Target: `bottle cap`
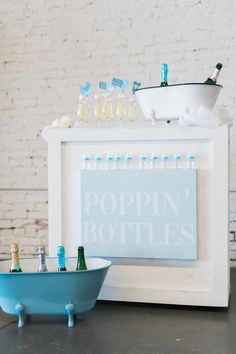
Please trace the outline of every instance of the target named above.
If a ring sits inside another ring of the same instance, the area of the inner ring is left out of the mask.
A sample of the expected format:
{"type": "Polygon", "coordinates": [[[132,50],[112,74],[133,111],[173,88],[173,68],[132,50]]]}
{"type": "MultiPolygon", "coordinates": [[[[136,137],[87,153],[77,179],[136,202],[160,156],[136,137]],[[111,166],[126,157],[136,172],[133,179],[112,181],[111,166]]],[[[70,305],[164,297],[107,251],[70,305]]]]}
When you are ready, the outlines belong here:
{"type": "Polygon", "coordinates": [[[45,248],[45,246],[38,246],[37,249],[38,254],[45,254],[46,253],[45,248]]]}
{"type": "Polygon", "coordinates": [[[120,155],[115,155],[114,158],[115,161],[120,161],[121,159],[120,155]]]}
{"type": "Polygon", "coordinates": [[[151,159],[152,160],[158,160],[158,156],[154,154],[152,154],[151,159]]]}
{"type": "Polygon", "coordinates": [[[164,154],[163,154],[161,158],[161,159],[166,161],[167,160],[169,159],[168,155],[164,154]]]}
{"type": "Polygon", "coordinates": [[[95,157],[96,162],[97,161],[103,160],[102,159],[102,157],[97,155],[95,157]]]}
{"type": "Polygon", "coordinates": [[[107,155],[106,160],[108,161],[112,161],[113,159],[114,158],[110,155],[107,155]]]}
{"type": "Polygon", "coordinates": [[[216,68],[219,70],[221,70],[223,66],[221,63],[217,63],[216,68]]]}
{"type": "Polygon", "coordinates": [[[130,155],[126,155],[125,158],[126,161],[130,161],[134,158],[130,155]]]}
{"type": "Polygon", "coordinates": [[[163,65],[162,63],[162,68],[160,68],[164,71],[167,71],[168,69],[168,65],[164,63],[163,65]]]}
{"type": "Polygon", "coordinates": [[[143,154],[140,155],[140,160],[143,160],[141,161],[146,160],[147,160],[147,156],[143,154]]]}
{"type": "Polygon", "coordinates": [[[57,249],[57,253],[58,255],[66,253],[65,252],[65,250],[64,246],[58,246],[57,249]]]}
{"type": "Polygon", "coordinates": [[[78,251],[80,251],[84,250],[84,247],[83,246],[79,246],[78,249],[78,251]]]}
{"type": "Polygon", "coordinates": [[[18,243],[12,243],[11,246],[11,251],[12,253],[16,253],[20,250],[19,249],[18,243]]]}
{"type": "Polygon", "coordinates": [[[83,155],[82,159],[86,161],[89,161],[90,160],[90,156],[88,155],[83,155]]]}
{"type": "Polygon", "coordinates": [[[175,162],[176,161],[181,160],[181,156],[179,154],[175,154],[174,157],[175,162]]]}
{"type": "Polygon", "coordinates": [[[191,153],[190,153],[187,158],[187,159],[192,161],[195,160],[195,155],[191,153]]]}

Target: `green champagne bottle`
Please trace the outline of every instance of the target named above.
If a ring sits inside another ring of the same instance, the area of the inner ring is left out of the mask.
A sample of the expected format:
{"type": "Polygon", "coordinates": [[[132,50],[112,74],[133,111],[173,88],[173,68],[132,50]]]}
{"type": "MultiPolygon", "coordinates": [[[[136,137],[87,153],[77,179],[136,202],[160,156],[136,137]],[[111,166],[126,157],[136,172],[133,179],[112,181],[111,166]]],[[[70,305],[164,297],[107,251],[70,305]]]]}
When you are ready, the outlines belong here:
{"type": "Polygon", "coordinates": [[[166,64],[162,64],[161,69],[161,86],[167,86],[168,84],[168,65],[166,64]]]}
{"type": "Polygon", "coordinates": [[[215,68],[213,73],[212,74],[204,83],[207,84],[214,84],[212,85],[216,84],[220,71],[222,69],[223,65],[220,63],[218,63],[215,68]]]}
{"type": "Polygon", "coordinates": [[[19,254],[19,248],[17,243],[12,243],[11,248],[12,258],[10,272],[22,272],[21,265],[20,267],[19,257],[18,252],[19,254]]]}
{"type": "Polygon", "coordinates": [[[84,253],[84,248],[83,246],[79,246],[78,249],[78,256],[76,270],[77,271],[87,270],[87,269],[84,253]]]}

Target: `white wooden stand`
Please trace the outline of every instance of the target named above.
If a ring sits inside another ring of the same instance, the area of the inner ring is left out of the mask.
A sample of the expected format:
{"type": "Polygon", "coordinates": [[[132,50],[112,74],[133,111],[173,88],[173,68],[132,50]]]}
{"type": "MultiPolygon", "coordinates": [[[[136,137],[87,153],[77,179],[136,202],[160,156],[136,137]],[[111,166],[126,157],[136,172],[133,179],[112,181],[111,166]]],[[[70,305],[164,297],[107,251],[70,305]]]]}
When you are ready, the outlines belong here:
{"type": "Polygon", "coordinates": [[[128,150],[134,153],[146,152],[150,154],[154,151],[177,152],[185,154],[192,152],[196,152],[198,173],[197,185],[198,253],[198,260],[172,260],[125,258],[112,259],[113,264],[106,278],[100,294],[100,299],[123,301],[210,306],[228,306],[229,290],[228,211],[228,126],[222,126],[214,128],[177,127],[132,129],[117,128],[107,129],[50,129],[48,147],[49,157],[49,256],[56,256],[56,245],[65,244],[67,256],[75,256],[80,240],[80,164],[82,154],[97,152],[103,154],[117,151],[124,154],[128,150]]]}

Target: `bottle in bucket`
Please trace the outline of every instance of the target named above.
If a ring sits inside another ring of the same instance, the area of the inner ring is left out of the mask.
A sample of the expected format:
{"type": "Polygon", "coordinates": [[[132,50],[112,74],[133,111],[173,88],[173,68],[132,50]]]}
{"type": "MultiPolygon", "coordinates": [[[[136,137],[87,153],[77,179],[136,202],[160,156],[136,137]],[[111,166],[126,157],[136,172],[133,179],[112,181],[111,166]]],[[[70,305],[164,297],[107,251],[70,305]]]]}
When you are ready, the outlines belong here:
{"type": "Polygon", "coordinates": [[[168,65],[166,64],[162,64],[161,69],[161,86],[167,86],[168,84],[168,65]]]}
{"type": "Polygon", "coordinates": [[[22,272],[22,271],[19,260],[19,248],[17,243],[12,243],[11,248],[11,252],[12,256],[10,272],[22,272]]]}
{"type": "Polygon", "coordinates": [[[58,264],[58,271],[65,271],[67,270],[65,264],[65,250],[64,246],[58,246],[57,248],[58,264]]]}
{"type": "Polygon", "coordinates": [[[47,272],[46,260],[45,255],[46,255],[45,246],[38,246],[37,251],[38,256],[39,260],[38,272],[47,272]]]}
{"type": "Polygon", "coordinates": [[[79,246],[78,249],[78,256],[77,260],[76,271],[78,271],[87,270],[87,269],[84,253],[84,248],[83,246],[79,246]]]}
{"type": "Polygon", "coordinates": [[[212,74],[204,83],[207,84],[214,84],[212,85],[216,84],[220,71],[222,69],[223,65],[220,63],[218,63],[215,68],[213,73],[212,74]]]}

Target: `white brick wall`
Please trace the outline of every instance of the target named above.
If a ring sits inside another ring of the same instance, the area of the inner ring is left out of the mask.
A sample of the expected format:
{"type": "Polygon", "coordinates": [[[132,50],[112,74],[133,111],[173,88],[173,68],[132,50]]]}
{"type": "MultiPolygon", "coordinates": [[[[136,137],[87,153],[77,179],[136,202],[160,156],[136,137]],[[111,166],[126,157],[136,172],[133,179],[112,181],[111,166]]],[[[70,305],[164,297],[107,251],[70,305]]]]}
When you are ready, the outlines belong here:
{"type": "MultiPolygon", "coordinates": [[[[0,257],[9,253],[9,244],[14,239],[21,239],[24,254],[34,253],[35,246],[42,238],[46,243],[47,233],[45,229],[41,230],[41,221],[46,223],[47,213],[45,207],[47,196],[47,145],[41,140],[40,133],[41,129],[53,120],[65,113],[75,118],[79,86],[83,81],[88,80],[95,84],[99,80],[110,80],[112,76],[140,80],[143,85],[156,84],[160,81],[160,64],[167,61],[170,69],[169,82],[203,81],[218,61],[225,63],[219,81],[225,86],[217,104],[227,107],[232,117],[236,116],[235,74],[236,38],[236,3],[232,0],[198,0],[118,0],[9,0],[0,2],[0,109],[0,189],[0,220],[1,224],[0,243],[0,257]]],[[[236,219],[236,127],[231,128],[231,171],[230,175],[231,195],[231,219],[236,219]]]]}

